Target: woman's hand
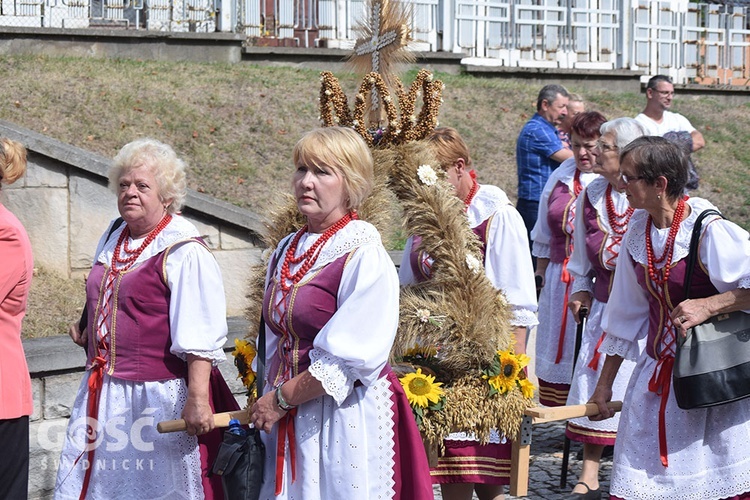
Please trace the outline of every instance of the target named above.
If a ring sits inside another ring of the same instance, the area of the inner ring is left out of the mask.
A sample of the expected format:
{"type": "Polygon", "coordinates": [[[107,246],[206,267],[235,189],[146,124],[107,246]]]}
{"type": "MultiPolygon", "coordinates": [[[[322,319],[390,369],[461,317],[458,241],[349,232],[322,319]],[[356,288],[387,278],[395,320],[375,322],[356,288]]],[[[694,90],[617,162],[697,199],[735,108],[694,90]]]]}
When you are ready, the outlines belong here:
{"type": "Polygon", "coordinates": [[[276,400],[275,390],[265,394],[251,406],[250,421],[256,429],[262,429],[269,434],[273,427],[287,412],[278,407],[276,400]]]}
{"type": "Polygon", "coordinates": [[[575,293],[570,297],[568,303],[568,307],[573,314],[574,319],[576,323],[580,323],[579,312],[581,308],[591,309],[591,296],[589,292],[581,290],[575,293]]]}
{"type": "Polygon", "coordinates": [[[589,420],[596,421],[601,421],[613,417],[616,412],[607,406],[607,402],[611,401],[612,395],[612,389],[602,388],[598,384],[592,396],[589,401],[589,403],[596,403],[600,414],[589,416],[589,420]]]}
{"type": "Polygon", "coordinates": [[[189,353],[187,357],[188,371],[188,397],[181,416],[186,422],[188,435],[201,435],[209,432],[215,428],[213,413],[209,404],[209,386],[212,367],[212,361],[189,353]]]}
{"type": "Polygon", "coordinates": [[[680,335],[684,338],[687,334],[687,330],[692,327],[701,324],[713,316],[708,299],[689,299],[680,303],[672,312],[671,316],[673,324],[678,328],[680,335]]]}
{"type": "Polygon", "coordinates": [[[207,398],[191,397],[189,395],[181,416],[187,424],[187,433],[192,436],[206,434],[215,428],[214,419],[212,411],[207,398]]]}
{"type": "Polygon", "coordinates": [[[82,331],[80,331],[78,322],[75,322],[70,325],[69,330],[69,334],[74,343],[80,346],[85,347],[87,346],[87,327],[82,331]]]}

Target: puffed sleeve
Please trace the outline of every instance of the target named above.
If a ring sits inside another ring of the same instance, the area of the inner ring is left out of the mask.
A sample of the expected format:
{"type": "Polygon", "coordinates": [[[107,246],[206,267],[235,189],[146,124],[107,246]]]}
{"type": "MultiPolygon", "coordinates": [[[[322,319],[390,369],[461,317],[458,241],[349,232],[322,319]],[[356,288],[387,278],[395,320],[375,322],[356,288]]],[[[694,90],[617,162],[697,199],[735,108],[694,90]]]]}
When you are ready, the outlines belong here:
{"type": "Polygon", "coordinates": [[[548,223],[548,211],[549,197],[552,190],[557,181],[557,176],[553,174],[549,178],[544,188],[540,199],[537,219],[534,227],[531,232],[530,236],[533,243],[532,251],[533,255],[539,258],[550,258],[550,252],[551,230],[548,223]]]}
{"type": "Polygon", "coordinates": [[[584,206],[587,194],[585,188],[576,199],[575,226],[576,229],[573,234],[573,250],[567,268],[570,273],[574,275],[574,281],[572,286],[571,293],[575,293],[579,291],[586,291],[593,294],[594,286],[593,287],[594,269],[589,260],[586,248],[586,235],[584,215],[584,206]]]}
{"type": "Polygon", "coordinates": [[[750,236],[747,231],[730,221],[718,218],[705,226],[699,248],[699,255],[712,283],[720,293],[739,288],[750,288],[750,236]]]}
{"type": "Polygon", "coordinates": [[[185,360],[188,354],[211,360],[215,365],[226,359],[223,349],[227,336],[226,307],[224,288],[220,269],[213,255],[201,244],[191,241],[177,245],[167,256],[166,268],[168,285],[171,291],[170,306],[170,323],[172,343],[171,353],[185,360]]]}
{"type": "Polygon", "coordinates": [[[403,252],[398,272],[399,281],[401,285],[408,285],[416,282],[411,265],[411,255],[413,243],[413,237],[409,237],[406,242],[403,252]]]}
{"type": "Polygon", "coordinates": [[[537,302],[533,268],[530,254],[528,250],[528,240],[523,220],[517,210],[510,204],[499,209],[492,217],[487,238],[487,249],[485,259],[485,272],[494,287],[502,291],[511,306],[512,317],[510,322],[514,326],[522,326],[531,327],[539,323],[536,318],[537,302]]]}
{"type": "Polygon", "coordinates": [[[399,287],[397,274],[391,259],[381,244],[367,244],[358,248],[346,264],[338,293],[338,309],[315,338],[310,356],[310,374],[322,383],[324,390],[341,404],[351,392],[356,380],[368,387],[378,379],[388,359],[398,325],[399,305],[399,287]]]}
{"type": "Polygon", "coordinates": [[[628,250],[627,241],[631,235],[630,229],[623,238],[614,277],[611,293],[603,314],[601,325],[606,334],[599,351],[605,354],[616,354],[629,359],[634,359],[638,350],[637,341],[648,334],[649,324],[649,303],[646,291],[638,284],[633,261],[628,250]]]}

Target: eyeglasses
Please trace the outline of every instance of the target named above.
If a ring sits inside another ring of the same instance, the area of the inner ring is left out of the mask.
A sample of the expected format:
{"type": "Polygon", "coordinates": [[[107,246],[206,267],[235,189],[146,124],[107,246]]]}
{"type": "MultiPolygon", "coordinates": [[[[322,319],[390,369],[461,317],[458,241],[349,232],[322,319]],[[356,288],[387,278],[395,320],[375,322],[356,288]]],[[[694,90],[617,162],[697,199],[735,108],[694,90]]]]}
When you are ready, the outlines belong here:
{"type": "Polygon", "coordinates": [[[620,178],[624,184],[628,185],[633,182],[644,179],[644,177],[642,176],[629,176],[625,174],[621,173],[620,174],[620,178]]]}
{"type": "Polygon", "coordinates": [[[605,143],[600,140],[597,140],[595,144],[596,149],[597,149],[602,152],[614,151],[618,149],[620,149],[615,145],[605,143]]]}

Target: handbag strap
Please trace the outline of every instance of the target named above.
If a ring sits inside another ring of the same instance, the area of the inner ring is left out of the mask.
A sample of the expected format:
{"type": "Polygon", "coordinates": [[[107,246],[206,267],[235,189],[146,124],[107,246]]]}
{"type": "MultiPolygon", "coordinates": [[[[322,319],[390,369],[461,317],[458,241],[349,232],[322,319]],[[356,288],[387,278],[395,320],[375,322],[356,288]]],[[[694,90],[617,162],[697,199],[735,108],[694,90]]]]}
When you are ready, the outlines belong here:
{"type": "Polygon", "coordinates": [[[692,280],[693,271],[698,258],[698,247],[700,239],[702,224],[705,218],[712,215],[716,215],[723,218],[722,214],[717,209],[707,209],[699,214],[693,227],[687,263],[687,267],[684,280],[683,287],[685,294],[685,300],[690,299],[690,291],[692,280]]]}

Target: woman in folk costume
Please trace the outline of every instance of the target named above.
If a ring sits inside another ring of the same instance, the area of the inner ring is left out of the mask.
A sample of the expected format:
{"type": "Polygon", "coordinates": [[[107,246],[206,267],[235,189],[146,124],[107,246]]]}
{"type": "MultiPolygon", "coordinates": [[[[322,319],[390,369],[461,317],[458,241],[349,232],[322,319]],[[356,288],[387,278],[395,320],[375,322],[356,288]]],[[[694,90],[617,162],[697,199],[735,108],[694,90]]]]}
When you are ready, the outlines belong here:
{"type": "Polygon", "coordinates": [[[271,257],[267,275],[263,314],[266,326],[266,392],[251,408],[251,422],[260,430],[267,450],[261,499],[281,498],[322,499],[386,498],[419,500],[433,497],[426,454],[403,388],[387,362],[398,324],[399,287],[396,271],[375,227],[358,219],[356,211],[373,188],[373,160],[365,141],[350,128],[328,127],[309,132],[295,145],[293,187],[298,209],[308,222],[303,228],[283,239],[271,257]]]}
{"type": "MultiPolygon", "coordinates": [[[[597,350],[604,333],[601,327],[601,317],[608,300],[622,239],[633,211],[624,193],[618,190],[620,173],[619,153],[629,142],[645,134],[643,127],[632,118],[620,118],[602,124],[604,117],[600,115],[596,121],[577,121],[574,125],[573,146],[580,156],[593,163],[593,171],[601,176],[591,181],[577,200],[574,248],[568,268],[574,279],[569,305],[570,311],[577,322],[581,306],[589,310],[567,402],[568,405],[585,404],[593,392],[605,359],[597,350]]],[[[583,465],[581,474],[572,494],[578,498],[589,499],[600,499],[598,472],[604,446],[614,446],[619,420],[617,415],[612,419],[595,422],[585,417],[568,420],[566,434],[571,440],[583,443],[583,465]]],[[[614,385],[614,398],[621,401],[634,366],[633,361],[626,361],[621,367],[614,385]]]]}
{"type": "Polygon", "coordinates": [[[615,448],[609,498],[643,500],[673,498],[689,500],[750,498],[750,419],[750,398],[714,407],[683,410],[678,407],[671,386],[673,360],[678,335],[684,336],[689,328],[721,313],[750,309],[750,239],[748,232],[731,222],[718,217],[708,218],[703,224],[689,300],[685,300],[684,280],[693,227],[699,214],[714,206],[705,200],[683,196],[689,173],[685,156],[674,144],[661,137],[640,137],[620,151],[620,186],[635,209],[622,242],[611,293],[602,321],[606,335],[599,349],[607,357],[591,400],[599,405],[600,415],[591,419],[607,418],[613,414],[604,404],[612,398],[613,381],[624,359],[634,359],[636,363],[625,394],[615,448]],[[647,338],[645,350],[638,350],[638,340],[647,338]]]}
{"type": "MultiPolygon", "coordinates": [[[[455,194],[465,202],[468,223],[482,243],[485,273],[495,288],[502,290],[511,308],[511,323],[515,337],[515,354],[525,353],[526,328],[535,326],[536,297],[533,282],[533,272],[526,233],[522,218],[501,189],[490,185],[479,185],[470,170],[472,163],[467,146],[457,131],[452,128],[439,128],[432,132],[427,141],[451,184],[455,187],[455,194]]],[[[445,441],[445,455],[439,458],[438,466],[431,471],[433,482],[440,484],[444,499],[451,500],[471,499],[475,490],[481,500],[503,498],[503,485],[509,484],[510,454],[510,441],[493,429],[489,444],[481,446],[473,434],[462,432],[451,433],[445,441]]],[[[431,258],[423,252],[414,250],[419,246],[419,236],[412,236],[407,240],[399,271],[399,278],[402,284],[420,282],[430,278],[431,258]]]]}
{"type": "MultiPolygon", "coordinates": [[[[568,299],[574,281],[567,268],[572,251],[575,220],[575,202],[580,193],[598,175],[592,172],[593,164],[587,155],[582,158],[579,152],[564,162],[550,175],[541,196],[537,221],[531,233],[533,244],[532,252],[537,259],[535,275],[541,277],[541,292],[539,298],[539,324],[536,330],[535,372],[538,378],[540,404],[548,406],[560,406],[565,404],[570,386],[573,367],[576,324],[567,307],[568,299]]],[[[577,119],[594,119],[601,114],[593,112],[578,114],[577,119]]]]}
{"type": "Polygon", "coordinates": [[[223,349],[227,330],[222,279],[218,264],[201,240],[196,227],[178,214],[186,194],[185,165],[168,145],[149,139],[139,139],[121,148],[110,172],[110,187],[117,195],[118,209],[123,221],[115,221],[98,243],[94,265],[86,283],[88,327],[81,331],[75,325],[70,328],[73,341],[87,348],[87,369],[76,397],[58,471],[55,498],[129,499],[140,498],[222,498],[220,478],[206,476],[221,438],[213,423],[213,412],[239,408],[215,365],[226,359],[223,349]],[[158,434],[155,422],[183,418],[187,424],[187,434],[158,434]]]}

